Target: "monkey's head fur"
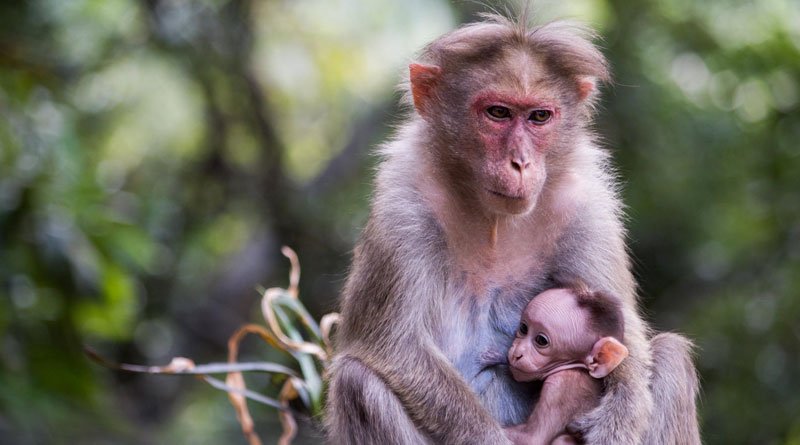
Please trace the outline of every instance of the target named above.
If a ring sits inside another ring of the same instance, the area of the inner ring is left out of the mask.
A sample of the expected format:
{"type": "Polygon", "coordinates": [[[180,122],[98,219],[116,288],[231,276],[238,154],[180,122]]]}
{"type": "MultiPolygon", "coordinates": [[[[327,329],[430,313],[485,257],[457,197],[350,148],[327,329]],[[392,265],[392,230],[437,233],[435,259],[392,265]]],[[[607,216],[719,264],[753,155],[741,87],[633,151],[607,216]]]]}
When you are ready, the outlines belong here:
{"type": "Polygon", "coordinates": [[[592,34],[584,28],[567,22],[553,22],[536,28],[495,15],[489,15],[484,22],[467,25],[432,42],[422,51],[417,62],[410,65],[407,95],[423,125],[438,129],[427,143],[437,145],[429,154],[435,169],[464,197],[480,208],[496,215],[525,215],[533,209],[550,175],[561,174],[570,162],[569,155],[587,134],[599,82],[608,82],[610,75],[606,60],[592,41],[592,34]]]}

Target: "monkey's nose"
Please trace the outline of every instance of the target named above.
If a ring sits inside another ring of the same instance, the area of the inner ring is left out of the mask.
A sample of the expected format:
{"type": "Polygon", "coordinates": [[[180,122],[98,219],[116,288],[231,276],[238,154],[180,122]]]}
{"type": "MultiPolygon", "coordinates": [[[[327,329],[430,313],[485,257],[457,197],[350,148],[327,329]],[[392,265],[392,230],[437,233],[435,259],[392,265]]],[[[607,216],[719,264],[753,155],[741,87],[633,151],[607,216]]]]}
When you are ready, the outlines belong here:
{"type": "Polygon", "coordinates": [[[525,170],[530,166],[531,162],[525,158],[515,158],[511,160],[512,168],[516,171],[521,173],[525,170]]]}
{"type": "Polygon", "coordinates": [[[522,354],[517,354],[515,355],[514,356],[514,362],[516,362],[520,360],[523,356],[522,354]]]}

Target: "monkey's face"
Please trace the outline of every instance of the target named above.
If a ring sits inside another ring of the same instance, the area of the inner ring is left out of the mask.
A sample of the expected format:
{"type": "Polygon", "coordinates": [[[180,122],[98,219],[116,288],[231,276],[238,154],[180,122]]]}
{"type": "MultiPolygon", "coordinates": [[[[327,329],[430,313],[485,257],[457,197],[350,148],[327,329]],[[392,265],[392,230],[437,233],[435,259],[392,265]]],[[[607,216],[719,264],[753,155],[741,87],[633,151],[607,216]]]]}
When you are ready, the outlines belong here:
{"type": "Polygon", "coordinates": [[[572,293],[565,289],[553,289],[544,292],[533,299],[524,311],[513,343],[508,354],[510,369],[515,380],[520,381],[542,380],[552,371],[558,368],[582,366],[582,360],[592,345],[591,333],[587,326],[588,322],[584,313],[578,306],[572,293]]]}
{"type": "Polygon", "coordinates": [[[525,214],[535,206],[547,176],[545,157],[548,148],[552,143],[552,134],[559,117],[559,109],[551,98],[498,89],[480,90],[473,98],[470,109],[480,151],[473,167],[480,188],[479,195],[483,204],[489,209],[502,214],[525,214]]]}
{"type": "Polygon", "coordinates": [[[496,48],[473,55],[481,62],[445,64],[441,66],[412,64],[410,68],[411,92],[417,112],[428,122],[440,147],[433,156],[449,180],[477,200],[481,207],[494,214],[517,215],[529,213],[536,205],[549,173],[553,175],[564,162],[562,158],[574,142],[573,138],[581,124],[575,121],[579,105],[591,92],[594,84],[590,82],[585,85],[572,78],[564,79],[547,67],[546,56],[526,49],[516,48],[502,51],[496,48]]]}

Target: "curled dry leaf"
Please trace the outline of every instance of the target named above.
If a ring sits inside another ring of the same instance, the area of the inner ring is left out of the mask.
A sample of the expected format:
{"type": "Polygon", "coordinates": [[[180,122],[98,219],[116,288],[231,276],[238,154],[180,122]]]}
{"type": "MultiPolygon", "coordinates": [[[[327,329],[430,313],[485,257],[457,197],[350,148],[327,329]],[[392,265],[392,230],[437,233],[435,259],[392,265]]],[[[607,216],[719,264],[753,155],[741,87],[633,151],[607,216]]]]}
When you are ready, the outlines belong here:
{"type": "Polygon", "coordinates": [[[279,288],[270,288],[265,291],[262,300],[261,306],[264,317],[270,330],[278,341],[285,349],[317,356],[322,362],[327,362],[328,354],[323,348],[316,344],[310,342],[293,340],[286,335],[281,328],[273,309],[273,301],[284,294],[284,290],[279,288]]]}
{"type": "MultiPolygon", "coordinates": [[[[236,393],[228,392],[228,397],[236,412],[237,418],[241,426],[243,434],[248,441],[249,445],[261,445],[262,443],[254,429],[254,423],[246,404],[246,399],[243,395],[236,393]]],[[[244,390],[245,388],[244,378],[240,372],[229,373],[226,379],[226,384],[233,388],[244,390]]]]}
{"type": "Polygon", "coordinates": [[[330,336],[332,330],[335,325],[339,322],[341,317],[338,313],[335,312],[324,315],[321,319],[320,324],[320,329],[322,336],[322,340],[324,345],[329,356],[332,355],[332,346],[330,336]]]}
{"type": "MultiPolygon", "coordinates": [[[[247,406],[246,399],[243,395],[231,392],[228,392],[228,397],[236,412],[237,418],[241,426],[243,434],[248,441],[249,445],[261,445],[261,441],[254,429],[254,423],[247,406]]],[[[263,328],[257,325],[250,324],[244,326],[236,331],[230,338],[228,342],[228,352],[229,350],[228,363],[234,363],[237,361],[239,344],[244,337],[249,333],[256,333],[270,343],[272,339],[272,335],[263,328]]],[[[242,390],[246,389],[245,381],[241,372],[232,372],[227,375],[226,382],[228,386],[242,390]]]]}
{"type": "Polygon", "coordinates": [[[262,310],[267,326],[248,324],[238,329],[228,340],[228,362],[197,365],[190,359],[176,356],[167,366],[145,366],[116,363],[104,358],[90,348],[85,348],[86,354],[97,363],[112,369],[150,374],[197,375],[214,387],[226,391],[235,411],[245,437],[250,445],[263,444],[255,431],[254,423],[246,402],[248,398],[278,409],[283,431],[278,441],[279,445],[289,445],[297,433],[297,425],[290,406],[291,401],[297,399],[307,406],[319,408],[319,399],[322,390],[315,364],[306,357],[297,353],[315,356],[321,362],[323,375],[327,371],[328,359],[332,354],[330,336],[332,328],[339,320],[339,314],[331,313],[323,316],[318,326],[300,302],[298,287],[300,272],[298,257],[292,249],[284,246],[281,252],[291,261],[290,283],[288,289],[274,288],[265,290],[262,299],[262,310]],[[247,334],[257,335],[274,348],[291,353],[298,362],[303,373],[303,378],[291,369],[279,364],[261,362],[237,363],[239,344],[247,334]],[[247,390],[242,372],[261,372],[286,375],[287,379],[283,383],[277,400],[247,390]],[[286,324],[284,308],[288,309],[298,317],[299,326],[306,327],[314,341],[305,341],[292,324],[286,326],[292,337],[286,334],[279,321],[279,315],[286,324]],[[227,373],[225,383],[209,374],[227,373]]]}
{"type": "Polygon", "coordinates": [[[291,267],[290,269],[289,286],[286,291],[293,299],[298,299],[299,295],[299,289],[300,267],[298,257],[294,250],[287,246],[283,246],[281,250],[282,254],[289,259],[291,267]]]}

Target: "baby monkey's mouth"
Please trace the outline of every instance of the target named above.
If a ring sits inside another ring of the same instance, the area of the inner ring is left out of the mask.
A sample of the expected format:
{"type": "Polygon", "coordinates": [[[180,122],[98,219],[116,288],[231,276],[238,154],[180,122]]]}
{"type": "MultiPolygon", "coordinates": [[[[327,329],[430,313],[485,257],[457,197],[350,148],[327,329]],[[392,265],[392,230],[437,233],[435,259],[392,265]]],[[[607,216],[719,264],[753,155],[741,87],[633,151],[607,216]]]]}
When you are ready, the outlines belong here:
{"type": "Polygon", "coordinates": [[[509,365],[509,370],[511,374],[515,381],[520,382],[528,382],[536,380],[541,380],[541,376],[538,372],[534,371],[533,372],[519,368],[513,365],[509,365]]]}

